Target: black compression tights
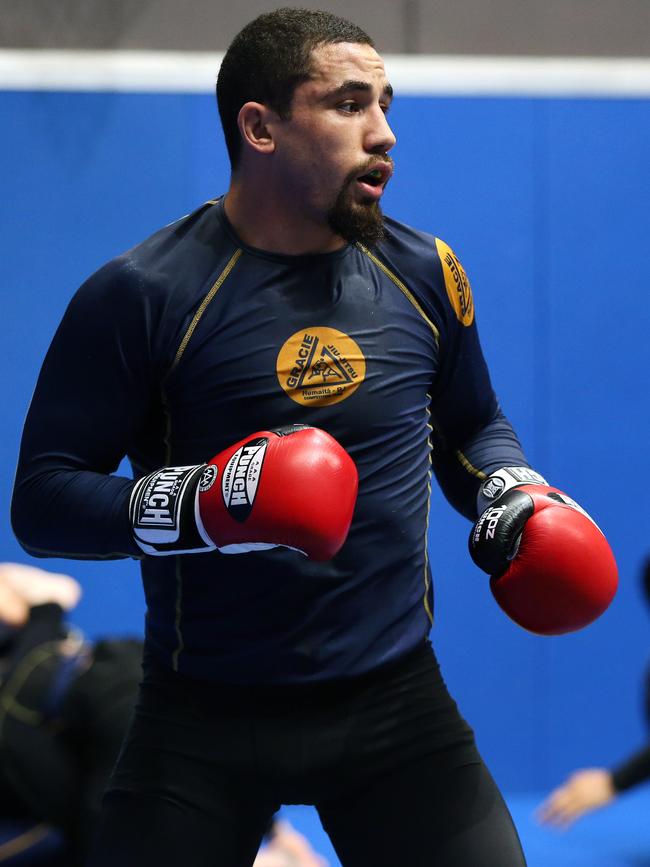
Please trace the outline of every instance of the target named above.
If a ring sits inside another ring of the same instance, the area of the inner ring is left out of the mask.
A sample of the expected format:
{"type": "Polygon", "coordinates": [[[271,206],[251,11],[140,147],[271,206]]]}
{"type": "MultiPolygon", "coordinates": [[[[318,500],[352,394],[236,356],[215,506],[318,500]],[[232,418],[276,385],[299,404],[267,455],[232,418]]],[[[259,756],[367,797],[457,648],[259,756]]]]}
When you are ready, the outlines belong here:
{"type": "Polygon", "coordinates": [[[525,867],[525,861],[511,817],[489,772],[483,763],[468,764],[441,774],[439,767],[431,768],[425,758],[369,788],[335,804],[320,805],[319,814],[344,867],[450,867],[525,867]]]}
{"type": "MultiPolygon", "coordinates": [[[[335,802],[318,804],[317,810],[344,867],[525,867],[525,860],[510,815],[484,763],[467,764],[441,773],[440,767],[423,759],[335,802]]],[[[112,791],[106,799],[103,828],[91,867],[177,867],[250,867],[275,804],[259,804],[251,791],[249,803],[239,803],[239,815],[234,802],[223,803],[222,821],[186,808],[183,804],[148,796],[112,791]]]]}

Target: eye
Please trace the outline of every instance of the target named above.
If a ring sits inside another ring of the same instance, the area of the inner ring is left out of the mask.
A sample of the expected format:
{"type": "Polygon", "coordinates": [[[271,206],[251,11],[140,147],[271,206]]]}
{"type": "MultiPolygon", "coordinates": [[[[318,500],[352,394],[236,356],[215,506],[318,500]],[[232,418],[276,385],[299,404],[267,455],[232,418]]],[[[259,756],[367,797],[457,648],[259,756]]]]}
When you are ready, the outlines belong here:
{"type": "Polygon", "coordinates": [[[362,109],[359,103],[353,100],[349,100],[338,104],[337,108],[342,111],[346,113],[357,113],[362,109]]]}

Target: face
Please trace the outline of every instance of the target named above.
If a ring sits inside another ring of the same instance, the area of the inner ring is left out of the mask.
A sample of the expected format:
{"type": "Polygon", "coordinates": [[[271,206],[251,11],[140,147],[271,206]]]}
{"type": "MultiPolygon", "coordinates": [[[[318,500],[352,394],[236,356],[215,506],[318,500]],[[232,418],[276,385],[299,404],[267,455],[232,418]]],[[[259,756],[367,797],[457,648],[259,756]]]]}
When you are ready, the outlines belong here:
{"type": "Polygon", "coordinates": [[[381,237],[383,222],[379,201],[392,172],[392,160],[387,154],[396,142],[386,118],[393,90],[388,83],[382,59],[371,46],[353,43],[339,43],[319,47],[312,52],[312,78],[297,87],[293,98],[290,118],[274,123],[275,168],[281,175],[282,187],[301,217],[326,226],[349,242],[375,243],[381,237]]]}

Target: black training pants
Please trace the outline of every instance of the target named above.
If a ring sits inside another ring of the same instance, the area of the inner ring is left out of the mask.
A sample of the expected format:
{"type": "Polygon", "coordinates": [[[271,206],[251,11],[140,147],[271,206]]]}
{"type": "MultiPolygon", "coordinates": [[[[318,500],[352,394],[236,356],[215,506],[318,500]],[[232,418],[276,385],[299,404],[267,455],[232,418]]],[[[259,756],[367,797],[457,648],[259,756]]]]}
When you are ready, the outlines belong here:
{"type": "Polygon", "coordinates": [[[313,803],[345,867],[524,867],[525,861],[510,815],[474,744],[473,735],[445,688],[429,643],[377,672],[348,681],[310,686],[251,688],[199,684],[169,673],[150,674],[143,685],[134,721],[104,802],[103,816],[90,867],[250,867],[272,814],[284,803],[313,803]]]}

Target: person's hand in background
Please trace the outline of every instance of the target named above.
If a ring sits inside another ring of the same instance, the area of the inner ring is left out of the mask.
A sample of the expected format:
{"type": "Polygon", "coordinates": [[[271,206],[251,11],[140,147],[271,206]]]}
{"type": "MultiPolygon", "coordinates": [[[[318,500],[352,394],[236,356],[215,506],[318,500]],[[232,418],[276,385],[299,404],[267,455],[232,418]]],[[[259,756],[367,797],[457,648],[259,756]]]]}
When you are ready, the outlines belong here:
{"type": "Polygon", "coordinates": [[[569,828],[576,820],[588,813],[610,803],[617,795],[610,772],[603,767],[577,770],[559,787],[555,789],[536,811],[536,816],[541,823],[565,829],[569,828]]]}
{"type": "Polygon", "coordinates": [[[75,579],[67,575],[47,571],[39,568],[18,563],[0,563],[0,618],[10,625],[17,626],[24,625],[28,616],[29,608],[48,603],[58,604],[64,611],[69,611],[77,605],[82,593],[81,587],[75,579]]]}

